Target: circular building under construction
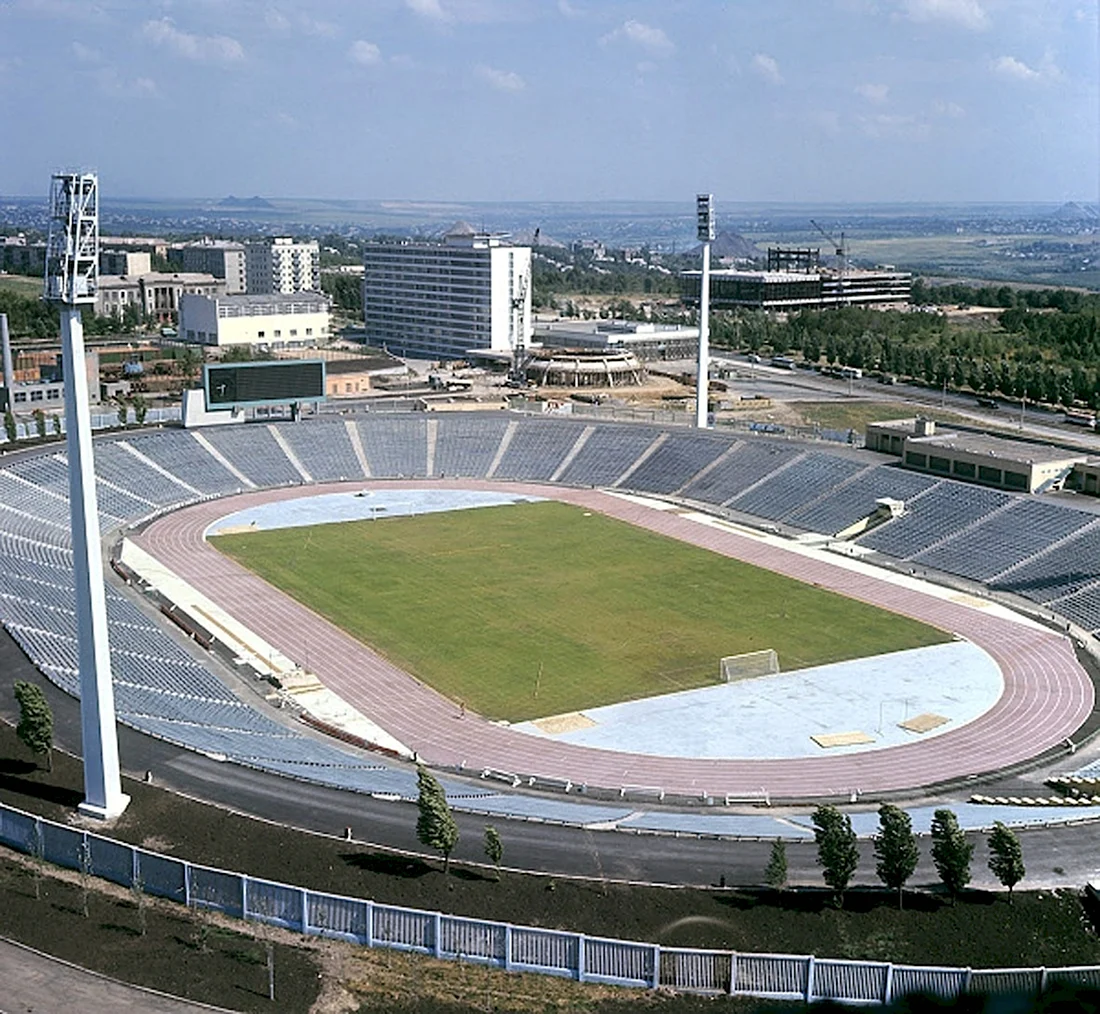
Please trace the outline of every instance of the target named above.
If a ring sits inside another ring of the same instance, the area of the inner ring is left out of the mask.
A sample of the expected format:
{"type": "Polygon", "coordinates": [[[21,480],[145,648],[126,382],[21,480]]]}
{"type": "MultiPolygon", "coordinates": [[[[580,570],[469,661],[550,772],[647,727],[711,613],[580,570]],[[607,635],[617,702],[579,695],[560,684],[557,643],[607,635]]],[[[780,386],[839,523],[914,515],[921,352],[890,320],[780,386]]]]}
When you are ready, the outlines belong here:
{"type": "Polygon", "coordinates": [[[524,369],[527,379],[540,386],[574,388],[639,386],[647,382],[647,374],[641,362],[633,352],[624,351],[571,350],[549,350],[534,353],[524,369]]]}

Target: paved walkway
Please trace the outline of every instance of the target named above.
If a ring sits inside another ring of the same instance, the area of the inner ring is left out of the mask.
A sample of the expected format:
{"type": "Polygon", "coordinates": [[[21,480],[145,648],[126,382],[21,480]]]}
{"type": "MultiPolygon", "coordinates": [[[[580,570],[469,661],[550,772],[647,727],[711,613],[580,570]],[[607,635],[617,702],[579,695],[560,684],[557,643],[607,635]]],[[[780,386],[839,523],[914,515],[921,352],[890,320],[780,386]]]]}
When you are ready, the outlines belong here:
{"type": "Polygon", "coordinates": [[[190,1014],[226,1010],[176,998],[125,984],[4,939],[0,937],[0,1014],[57,1014],[64,1011],[75,1011],[81,1014],[122,1014],[130,1011],[145,1014],[190,1014]]]}
{"type": "MultiPolygon", "coordinates": [[[[894,578],[865,565],[779,544],[726,526],[714,528],[679,514],[593,490],[575,490],[535,484],[432,480],[433,488],[501,490],[561,500],[886,608],[967,637],[990,655],[1005,676],[1004,694],[988,712],[962,727],[930,740],[862,754],[813,758],[699,760],[628,754],[543,740],[469,716],[456,722],[455,706],[331,624],[252,575],[205,543],[203,533],[230,506],[243,507],[301,496],[300,490],[270,490],[199,504],[156,521],[137,539],[148,551],[290,657],[310,655],[312,669],[330,689],[434,764],[476,766],[569,779],[575,784],[655,786],[685,794],[742,794],[765,789],[774,798],[898,791],[1005,768],[1059,744],[1080,726],[1093,708],[1093,687],[1066,638],[1010,617],[975,599],[922,588],[918,582],[894,578]]],[[[423,488],[426,480],[361,484],[366,488],[423,488]]],[[[345,486],[317,487],[316,493],[334,492],[345,486]]]]}

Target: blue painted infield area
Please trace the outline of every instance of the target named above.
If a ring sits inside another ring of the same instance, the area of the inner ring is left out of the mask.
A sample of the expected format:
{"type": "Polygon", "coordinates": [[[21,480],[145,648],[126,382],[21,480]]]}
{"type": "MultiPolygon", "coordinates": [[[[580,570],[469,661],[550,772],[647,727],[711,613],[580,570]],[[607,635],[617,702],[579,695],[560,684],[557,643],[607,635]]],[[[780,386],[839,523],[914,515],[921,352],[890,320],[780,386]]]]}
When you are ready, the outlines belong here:
{"type": "Polygon", "coordinates": [[[210,525],[204,534],[208,537],[230,530],[266,530],[432,513],[539,501],[544,498],[497,492],[450,490],[383,489],[326,494],[270,503],[248,508],[222,518],[210,525]]]}
{"type": "Polygon", "coordinates": [[[959,641],[589,709],[582,716],[596,724],[559,733],[546,733],[533,721],[515,725],[516,730],[577,745],[641,754],[689,758],[789,758],[865,752],[903,744],[949,732],[980,716],[995,704],[1004,690],[1000,669],[986,652],[969,642],[959,641]],[[822,748],[810,736],[863,732],[869,743],[822,748]],[[923,714],[938,715],[949,720],[929,732],[917,733],[899,727],[899,723],[923,714]]]}

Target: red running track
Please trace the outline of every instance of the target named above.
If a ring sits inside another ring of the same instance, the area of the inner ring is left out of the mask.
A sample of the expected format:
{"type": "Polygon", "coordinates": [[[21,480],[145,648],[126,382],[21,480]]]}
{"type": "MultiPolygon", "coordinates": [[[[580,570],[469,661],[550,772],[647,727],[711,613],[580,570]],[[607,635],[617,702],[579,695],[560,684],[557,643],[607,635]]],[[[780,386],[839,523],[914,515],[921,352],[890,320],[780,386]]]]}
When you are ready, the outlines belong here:
{"type": "Polygon", "coordinates": [[[414,750],[429,764],[484,768],[564,779],[596,787],[648,786],[682,794],[741,795],[767,790],[773,798],[800,798],[903,791],[996,770],[1022,762],[1062,742],[1084,722],[1094,705],[1094,688],[1066,638],[772,545],[752,537],[714,528],[594,490],[471,480],[369,482],[261,491],[194,505],[156,520],[136,540],[146,550],[287,656],[308,664],[328,688],[414,750]],[[1003,670],[1004,694],[988,712],[958,729],[924,741],[857,754],[789,759],[686,759],[630,754],[554,742],[493,724],[469,713],[459,721],[455,705],[341,630],[217,552],[202,537],[209,525],[227,514],[262,503],[361,488],[426,488],[503,490],[561,500],[888,609],[962,635],[986,650],[1003,670]]]}

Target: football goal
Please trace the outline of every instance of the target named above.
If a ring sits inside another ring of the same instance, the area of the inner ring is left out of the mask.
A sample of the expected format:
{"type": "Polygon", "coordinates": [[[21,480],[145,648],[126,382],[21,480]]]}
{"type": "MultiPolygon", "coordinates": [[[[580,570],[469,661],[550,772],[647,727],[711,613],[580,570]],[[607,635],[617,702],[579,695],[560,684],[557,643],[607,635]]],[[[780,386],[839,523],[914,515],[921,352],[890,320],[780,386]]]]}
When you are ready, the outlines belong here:
{"type": "Polygon", "coordinates": [[[777,653],[771,648],[725,657],[720,660],[720,677],[725,682],[733,682],[780,672],[777,653]]]}

